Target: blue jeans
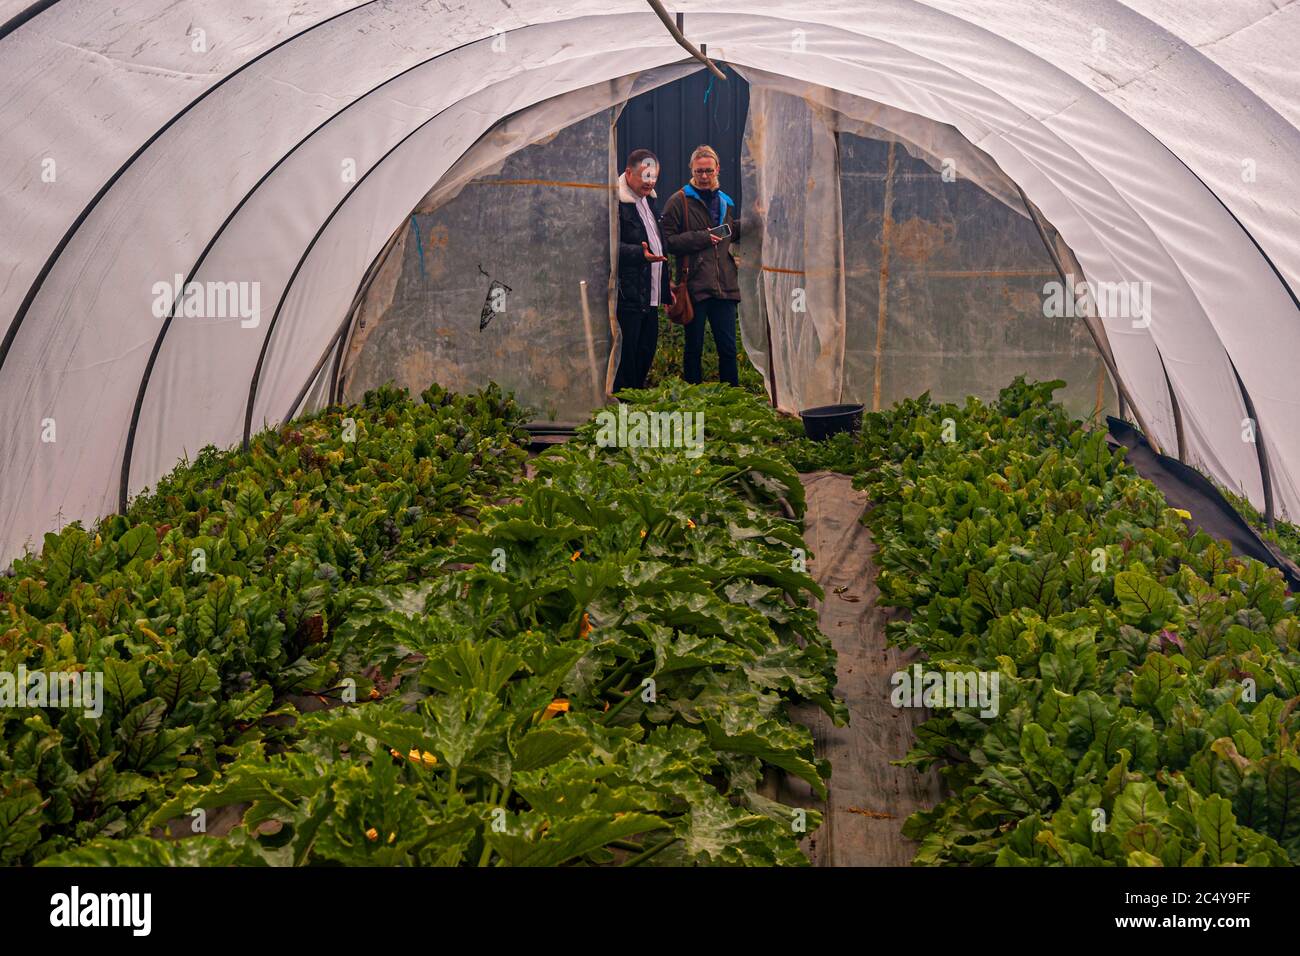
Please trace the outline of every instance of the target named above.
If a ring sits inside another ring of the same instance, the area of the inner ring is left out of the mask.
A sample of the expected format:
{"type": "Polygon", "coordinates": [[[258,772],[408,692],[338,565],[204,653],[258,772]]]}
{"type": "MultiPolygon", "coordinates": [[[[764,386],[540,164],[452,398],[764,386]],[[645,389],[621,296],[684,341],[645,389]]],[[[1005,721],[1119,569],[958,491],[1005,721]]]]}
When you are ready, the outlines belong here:
{"type": "Polygon", "coordinates": [[[720,381],[734,386],[738,385],[736,326],[738,302],[731,300],[712,298],[693,300],[694,320],[684,328],[685,339],[683,362],[683,377],[687,383],[696,384],[702,382],[702,355],[704,340],[704,327],[706,323],[710,326],[718,355],[720,381]]]}

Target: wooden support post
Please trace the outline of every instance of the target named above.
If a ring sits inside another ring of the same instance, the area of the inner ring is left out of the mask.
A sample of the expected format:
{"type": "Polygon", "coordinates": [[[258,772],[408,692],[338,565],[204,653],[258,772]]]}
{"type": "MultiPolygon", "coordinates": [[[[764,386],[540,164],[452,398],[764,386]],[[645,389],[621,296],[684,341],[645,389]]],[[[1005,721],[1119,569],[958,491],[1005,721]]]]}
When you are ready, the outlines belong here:
{"type": "Polygon", "coordinates": [[[896,165],[896,145],[892,140],[889,145],[882,216],[881,237],[881,258],[878,288],[878,311],[874,355],[874,373],[872,403],[873,411],[880,411],[882,393],[884,344],[887,319],[887,309],[889,278],[890,240],[892,228],[892,212],[894,181],[896,165]]]}

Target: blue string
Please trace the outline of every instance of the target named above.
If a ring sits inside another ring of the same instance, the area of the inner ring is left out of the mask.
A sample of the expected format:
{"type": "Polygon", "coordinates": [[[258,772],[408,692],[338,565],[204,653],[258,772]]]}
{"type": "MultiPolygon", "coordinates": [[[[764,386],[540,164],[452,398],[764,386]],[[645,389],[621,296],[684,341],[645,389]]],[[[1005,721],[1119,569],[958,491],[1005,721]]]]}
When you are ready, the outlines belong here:
{"type": "Polygon", "coordinates": [[[410,222],[414,232],[419,260],[422,279],[426,278],[425,277],[424,252],[423,254],[421,235],[416,217],[413,213],[410,218],[410,222]]]}
{"type": "Polygon", "coordinates": [[[703,101],[706,105],[714,82],[714,78],[712,74],[710,74],[708,85],[704,94],[703,101]]]}

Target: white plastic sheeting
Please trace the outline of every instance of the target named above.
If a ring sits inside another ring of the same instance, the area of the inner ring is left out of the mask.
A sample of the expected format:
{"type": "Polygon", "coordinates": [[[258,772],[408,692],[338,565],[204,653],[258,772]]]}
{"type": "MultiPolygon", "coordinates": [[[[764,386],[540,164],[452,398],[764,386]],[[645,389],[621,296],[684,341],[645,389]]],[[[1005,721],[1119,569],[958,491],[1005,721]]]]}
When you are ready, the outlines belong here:
{"type": "MultiPolygon", "coordinates": [[[[366,268],[407,212],[479,135],[504,115],[540,100],[683,58],[652,11],[639,0],[408,2],[404,0],[141,0],[117,6],[61,0],[0,40],[0,160],[9,175],[0,203],[0,408],[0,555],[10,556],[61,520],[92,518],[115,508],[130,422],[152,350],[159,354],[143,398],[130,474],[132,491],[158,478],[183,450],[233,440],[243,431],[253,370],[267,344],[251,420],[275,420],[290,403],[345,314],[366,268]],[[178,317],[162,338],[152,284],[191,274],[198,279],[260,283],[261,323],[178,317]]],[[[950,126],[990,157],[1043,210],[1093,282],[1151,282],[1153,322],[1137,328],[1127,315],[1103,320],[1121,377],[1163,448],[1177,445],[1165,370],[1183,414],[1187,459],[1261,504],[1262,488],[1233,367],[1254,401],[1280,510],[1300,516],[1300,403],[1292,380],[1300,349],[1300,318],[1291,289],[1300,289],[1300,75],[1292,62],[1300,41],[1300,3],[1157,0],[881,0],[865,6],[857,0],[695,0],[679,3],[689,36],[719,59],[835,89],[950,126]]]]}

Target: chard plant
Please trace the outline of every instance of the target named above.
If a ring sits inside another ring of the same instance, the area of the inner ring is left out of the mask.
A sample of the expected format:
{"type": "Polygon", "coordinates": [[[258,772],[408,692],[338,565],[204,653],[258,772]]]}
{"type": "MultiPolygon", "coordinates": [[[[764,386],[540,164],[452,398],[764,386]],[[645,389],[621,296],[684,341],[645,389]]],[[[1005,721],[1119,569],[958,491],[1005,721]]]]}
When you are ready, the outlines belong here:
{"type": "Polygon", "coordinates": [[[933,810],[912,816],[904,831],[919,841],[918,863],[988,865],[1282,865],[1300,862],[1300,650],[1300,616],[1277,571],[1239,558],[1203,533],[1193,533],[1157,490],[1107,447],[1103,433],[1084,430],[1050,399],[1060,382],[1028,384],[1018,379],[989,406],[970,398],[963,407],[933,404],[927,395],[867,417],[855,454],[859,478],[874,502],[865,519],[879,547],[881,602],[906,612],[888,627],[892,643],[921,649],[934,669],[997,672],[1002,697],[996,717],[981,717],[975,707],[940,707],[920,728],[907,764],[942,767],[951,795],[933,810]]]}

